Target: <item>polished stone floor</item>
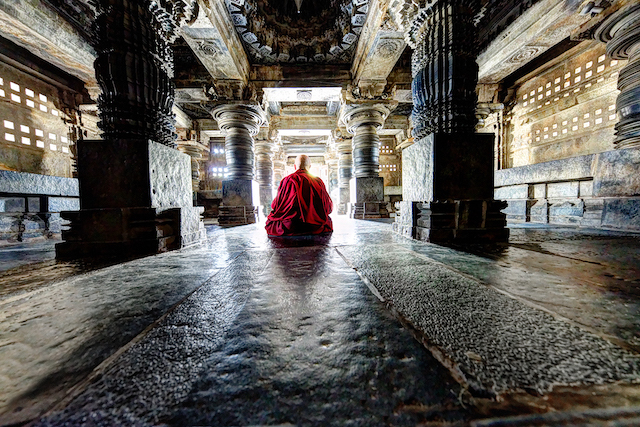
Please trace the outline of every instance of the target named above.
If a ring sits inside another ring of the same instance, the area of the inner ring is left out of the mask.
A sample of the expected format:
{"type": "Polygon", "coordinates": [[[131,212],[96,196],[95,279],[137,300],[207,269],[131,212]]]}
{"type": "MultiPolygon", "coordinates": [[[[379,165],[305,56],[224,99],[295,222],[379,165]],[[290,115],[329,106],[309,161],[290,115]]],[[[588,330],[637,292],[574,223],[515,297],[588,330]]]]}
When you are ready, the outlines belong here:
{"type": "Polygon", "coordinates": [[[560,410],[569,426],[573,411],[596,410],[607,419],[639,420],[640,342],[640,236],[565,227],[515,227],[509,245],[455,248],[412,241],[393,234],[388,223],[350,220],[336,216],[334,234],[326,236],[269,239],[258,224],[230,229],[210,227],[207,244],[118,264],[55,263],[50,243],[0,248],[0,424],[18,424],[37,419],[36,425],[466,425],[501,425],[506,416],[560,410]]]}

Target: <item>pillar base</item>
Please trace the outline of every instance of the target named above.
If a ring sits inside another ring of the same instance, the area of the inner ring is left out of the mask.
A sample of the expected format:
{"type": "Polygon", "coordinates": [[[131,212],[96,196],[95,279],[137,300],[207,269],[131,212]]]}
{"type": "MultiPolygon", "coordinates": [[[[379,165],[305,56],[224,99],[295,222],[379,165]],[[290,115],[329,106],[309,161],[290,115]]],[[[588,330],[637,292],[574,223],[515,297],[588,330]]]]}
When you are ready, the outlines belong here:
{"type": "Polygon", "coordinates": [[[56,257],[62,259],[84,258],[105,256],[124,257],[147,255],[183,247],[206,239],[206,232],[200,217],[203,207],[192,207],[191,168],[191,159],[185,154],[152,141],[141,139],[113,139],[109,140],[85,140],[77,142],[78,171],[81,211],[61,211],[62,218],[71,221],[69,230],[62,230],[63,243],[56,245],[56,257]]]}
{"type": "Polygon", "coordinates": [[[389,218],[389,213],[386,207],[386,203],[382,202],[363,202],[361,203],[356,203],[350,204],[350,218],[357,219],[366,219],[389,218]]]}
{"type": "Polygon", "coordinates": [[[85,258],[111,257],[126,258],[154,254],[176,249],[198,243],[206,238],[206,231],[200,217],[203,207],[186,207],[166,209],[148,208],[133,208],[86,209],[78,211],[65,211],[61,213],[62,218],[71,221],[69,230],[61,231],[64,242],[56,244],[56,258],[66,260],[85,258]]]}
{"type": "Polygon", "coordinates": [[[400,202],[400,214],[393,225],[393,230],[403,236],[425,241],[437,243],[476,243],[507,242],[509,237],[509,231],[506,227],[506,215],[500,211],[506,207],[506,202],[489,199],[483,200],[458,200],[446,202],[400,202]]]}
{"type": "Polygon", "coordinates": [[[227,227],[244,225],[256,223],[258,219],[259,211],[258,207],[254,206],[220,206],[218,220],[219,225],[227,227]]]}
{"type": "Polygon", "coordinates": [[[260,196],[259,186],[256,181],[247,179],[231,179],[223,181],[223,197],[222,204],[219,208],[219,212],[218,221],[220,226],[236,226],[257,223],[259,212],[259,207],[253,203],[258,201],[260,196]]]}

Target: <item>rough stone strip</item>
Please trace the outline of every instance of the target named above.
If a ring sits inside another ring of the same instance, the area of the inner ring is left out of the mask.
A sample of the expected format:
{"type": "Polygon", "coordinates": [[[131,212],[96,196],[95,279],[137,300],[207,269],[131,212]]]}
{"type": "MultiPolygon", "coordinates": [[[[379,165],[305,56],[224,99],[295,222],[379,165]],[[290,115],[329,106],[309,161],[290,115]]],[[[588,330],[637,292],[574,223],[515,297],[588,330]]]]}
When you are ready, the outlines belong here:
{"type": "Polygon", "coordinates": [[[636,426],[640,425],[640,407],[634,407],[632,408],[620,408],[579,411],[555,412],[523,416],[498,418],[476,421],[471,423],[471,427],[511,427],[560,426],[575,426],[579,425],[598,426],[636,426]]]}
{"type": "Polygon", "coordinates": [[[451,369],[461,373],[473,394],[479,396],[491,396],[512,391],[533,391],[543,394],[560,385],[573,386],[617,382],[640,382],[640,357],[580,328],[557,319],[549,314],[526,305],[464,276],[437,262],[428,260],[398,245],[370,245],[365,247],[341,247],[337,250],[364,276],[372,283],[395,310],[424,336],[425,345],[451,369]]]}

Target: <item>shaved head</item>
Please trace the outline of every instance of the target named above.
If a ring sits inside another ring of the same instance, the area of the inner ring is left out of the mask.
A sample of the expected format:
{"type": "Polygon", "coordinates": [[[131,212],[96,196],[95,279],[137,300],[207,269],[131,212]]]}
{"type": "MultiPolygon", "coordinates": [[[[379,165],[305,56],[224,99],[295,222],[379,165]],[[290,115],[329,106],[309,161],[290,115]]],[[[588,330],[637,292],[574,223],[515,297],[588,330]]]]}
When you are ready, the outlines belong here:
{"type": "Polygon", "coordinates": [[[295,164],[296,170],[305,169],[303,170],[308,170],[311,165],[311,163],[310,158],[306,155],[305,154],[301,154],[296,157],[295,164]]]}

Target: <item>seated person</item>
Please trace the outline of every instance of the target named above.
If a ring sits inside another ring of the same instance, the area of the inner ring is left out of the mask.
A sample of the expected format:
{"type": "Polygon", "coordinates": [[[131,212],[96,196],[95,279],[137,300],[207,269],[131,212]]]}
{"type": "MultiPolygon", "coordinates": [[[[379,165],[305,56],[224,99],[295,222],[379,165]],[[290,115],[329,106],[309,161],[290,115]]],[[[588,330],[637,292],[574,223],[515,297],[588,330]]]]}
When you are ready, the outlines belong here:
{"type": "Polygon", "coordinates": [[[310,166],[310,158],[305,155],[300,155],[295,160],[296,171],[282,179],[276,196],[271,205],[272,210],[267,219],[265,227],[269,236],[279,236],[304,235],[332,232],[332,221],[329,215],[333,208],[331,200],[322,180],[309,174],[307,170],[310,166]]]}

